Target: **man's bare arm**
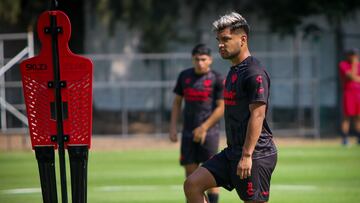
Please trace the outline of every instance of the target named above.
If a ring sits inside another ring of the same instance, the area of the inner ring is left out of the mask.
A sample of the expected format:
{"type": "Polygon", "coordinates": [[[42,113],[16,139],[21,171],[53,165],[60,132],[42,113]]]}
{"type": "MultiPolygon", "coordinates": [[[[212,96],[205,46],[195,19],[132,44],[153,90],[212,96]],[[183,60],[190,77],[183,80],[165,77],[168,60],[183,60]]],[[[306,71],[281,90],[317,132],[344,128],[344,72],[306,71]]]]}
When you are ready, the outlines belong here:
{"type": "Polygon", "coordinates": [[[224,100],[222,99],[216,100],[217,106],[212,113],[209,118],[193,131],[194,136],[194,140],[195,142],[199,142],[202,144],[204,143],[207,131],[210,128],[216,123],[220,120],[224,113],[224,100]]]}
{"type": "Polygon", "coordinates": [[[252,155],[256,145],[261,133],[264,119],[265,119],[266,111],[266,104],[262,103],[254,103],[249,105],[250,113],[250,118],[248,123],[246,137],[242,152],[242,156],[239,162],[237,172],[241,179],[246,178],[251,175],[252,161],[252,155]]]}
{"type": "Polygon", "coordinates": [[[173,102],[172,110],[171,115],[170,128],[169,133],[169,137],[172,142],[177,142],[177,121],[181,112],[181,106],[183,97],[179,95],[176,95],[173,102]]]}

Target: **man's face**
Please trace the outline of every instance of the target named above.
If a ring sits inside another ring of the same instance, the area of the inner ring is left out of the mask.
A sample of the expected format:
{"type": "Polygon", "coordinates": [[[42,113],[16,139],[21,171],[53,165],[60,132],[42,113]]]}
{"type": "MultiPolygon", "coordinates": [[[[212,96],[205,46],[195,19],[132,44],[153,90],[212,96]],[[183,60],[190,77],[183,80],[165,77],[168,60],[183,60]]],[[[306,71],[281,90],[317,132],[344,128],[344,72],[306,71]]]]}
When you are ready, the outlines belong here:
{"type": "Polygon", "coordinates": [[[358,62],[359,60],[359,55],[357,54],[350,54],[352,55],[348,55],[348,60],[351,62],[358,62]]]}
{"type": "Polygon", "coordinates": [[[195,54],[192,58],[192,60],[195,70],[196,73],[200,74],[204,74],[208,72],[212,63],[212,57],[208,55],[200,54],[195,54]]]}
{"type": "Polygon", "coordinates": [[[232,32],[229,27],[224,29],[219,31],[218,30],[216,39],[218,40],[218,44],[219,52],[222,58],[227,59],[231,59],[237,56],[241,51],[242,46],[243,46],[246,41],[246,35],[242,32],[232,32]]]}

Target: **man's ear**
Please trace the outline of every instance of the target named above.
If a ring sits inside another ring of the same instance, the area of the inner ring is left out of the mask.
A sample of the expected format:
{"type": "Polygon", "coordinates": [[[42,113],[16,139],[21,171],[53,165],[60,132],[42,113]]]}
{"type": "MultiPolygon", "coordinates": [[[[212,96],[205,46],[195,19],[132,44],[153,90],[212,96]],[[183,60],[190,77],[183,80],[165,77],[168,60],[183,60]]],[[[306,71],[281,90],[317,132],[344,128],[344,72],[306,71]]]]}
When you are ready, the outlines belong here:
{"type": "Polygon", "coordinates": [[[242,35],[241,38],[241,47],[245,45],[247,42],[247,36],[246,35],[242,35]]]}

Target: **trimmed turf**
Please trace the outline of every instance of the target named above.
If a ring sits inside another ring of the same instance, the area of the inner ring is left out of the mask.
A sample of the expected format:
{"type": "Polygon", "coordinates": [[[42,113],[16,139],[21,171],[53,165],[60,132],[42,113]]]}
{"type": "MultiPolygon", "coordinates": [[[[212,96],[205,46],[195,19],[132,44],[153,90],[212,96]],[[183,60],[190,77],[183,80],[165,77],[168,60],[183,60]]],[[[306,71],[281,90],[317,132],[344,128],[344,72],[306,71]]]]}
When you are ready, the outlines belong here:
{"type": "MultiPolygon", "coordinates": [[[[182,185],[184,173],[182,168],[178,164],[178,150],[148,150],[136,151],[112,152],[91,152],[89,161],[88,198],[88,203],[184,203],[182,185]]],[[[347,148],[330,146],[321,146],[319,147],[280,147],[278,164],[273,177],[270,202],[277,203],[286,203],[290,202],[299,203],[329,203],[360,202],[360,147],[355,146],[347,148]]],[[[0,152],[0,203],[7,203],[37,203],[42,202],[41,197],[37,164],[33,153],[27,152],[8,153],[0,152]]],[[[240,202],[235,191],[231,192],[221,190],[220,202],[232,203],[240,202]]],[[[70,187],[69,170],[67,170],[68,186],[70,187]]],[[[58,188],[60,197],[60,182],[58,177],[58,188]]],[[[71,192],[68,187],[69,200],[71,192]]]]}

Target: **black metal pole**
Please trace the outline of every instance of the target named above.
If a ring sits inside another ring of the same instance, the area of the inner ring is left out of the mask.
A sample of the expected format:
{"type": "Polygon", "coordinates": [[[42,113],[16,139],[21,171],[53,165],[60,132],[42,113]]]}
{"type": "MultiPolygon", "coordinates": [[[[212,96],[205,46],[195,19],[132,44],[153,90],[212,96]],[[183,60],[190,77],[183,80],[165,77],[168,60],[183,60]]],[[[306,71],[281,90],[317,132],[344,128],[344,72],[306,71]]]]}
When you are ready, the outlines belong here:
{"type": "Polygon", "coordinates": [[[58,48],[58,34],[60,30],[57,26],[56,16],[50,15],[50,27],[52,39],[52,52],[53,64],[54,76],[55,98],[56,115],[57,127],[57,138],[59,149],[58,147],[59,161],[60,171],[61,189],[62,203],[68,203],[67,194],[66,174],[65,157],[64,141],[63,120],[63,113],[62,109],[63,109],[61,94],[60,75],[60,68],[58,48]]]}
{"type": "Polygon", "coordinates": [[[52,146],[43,146],[41,147],[35,147],[35,151],[36,157],[38,164],[40,178],[41,186],[42,191],[43,203],[56,203],[58,202],[57,193],[56,181],[55,164],[55,158],[54,147],[52,146]]]}
{"type": "Polygon", "coordinates": [[[50,10],[56,10],[58,6],[58,4],[57,0],[51,0],[50,5],[50,10]]]}
{"type": "Polygon", "coordinates": [[[68,152],[70,161],[71,177],[72,201],[72,203],[86,203],[87,201],[87,174],[88,152],[88,146],[69,146],[68,148],[68,152]]]}

